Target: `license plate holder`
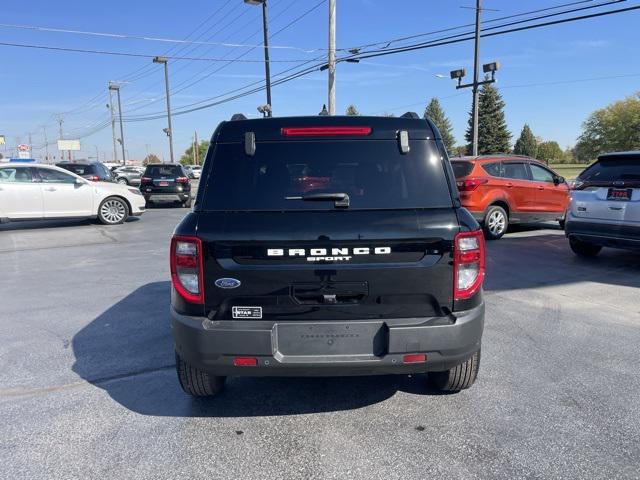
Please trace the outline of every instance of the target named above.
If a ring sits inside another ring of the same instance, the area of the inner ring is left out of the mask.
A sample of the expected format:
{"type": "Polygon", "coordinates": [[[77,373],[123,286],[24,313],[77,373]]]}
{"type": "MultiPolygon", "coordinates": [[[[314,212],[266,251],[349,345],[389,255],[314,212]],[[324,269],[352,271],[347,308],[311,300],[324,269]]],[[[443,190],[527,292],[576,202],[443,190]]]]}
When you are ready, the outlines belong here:
{"type": "Polygon", "coordinates": [[[631,201],[632,191],[634,191],[630,188],[609,188],[607,195],[607,200],[620,201],[631,201]]]}
{"type": "Polygon", "coordinates": [[[273,346],[274,352],[284,356],[312,358],[310,357],[379,356],[384,355],[388,347],[388,329],[384,322],[373,321],[369,322],[341,322],[305,323],[278,323],[274,326],[273,335],[273,346]]]}

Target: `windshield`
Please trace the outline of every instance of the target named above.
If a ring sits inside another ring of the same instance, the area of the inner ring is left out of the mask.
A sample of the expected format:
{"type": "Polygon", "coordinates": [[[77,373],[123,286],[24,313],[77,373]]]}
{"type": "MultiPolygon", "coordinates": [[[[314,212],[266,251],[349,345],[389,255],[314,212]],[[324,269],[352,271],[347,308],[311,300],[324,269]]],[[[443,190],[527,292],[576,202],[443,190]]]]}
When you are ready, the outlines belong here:
{"type": "Polygon", "coordinates": [[[258,144],[254,157],[246,156],[243,144],[218,144],[214,151],[212,174],[208,180],[202,205],[204,210],[311,210],[334,209],[334,201],[305,201],[286,197],[303,197],[315,194],[342,193],[349,195],[351,209],[388,209],[411,208],[451,207],[452,203],[442,163],[433,142],[413,141],[409,154],[401,155],[396,141],[365,141],[271,142],[258,144]]]}

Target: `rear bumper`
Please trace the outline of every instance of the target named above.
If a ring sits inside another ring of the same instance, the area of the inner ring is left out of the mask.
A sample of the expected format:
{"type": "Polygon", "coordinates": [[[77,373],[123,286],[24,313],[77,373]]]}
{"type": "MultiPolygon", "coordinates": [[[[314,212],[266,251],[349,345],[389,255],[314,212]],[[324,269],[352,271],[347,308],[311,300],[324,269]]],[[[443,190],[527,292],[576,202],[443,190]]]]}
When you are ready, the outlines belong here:
{"type": "Polygon", "coordinates": [[[191,197],[190,191],[184,192],[151,192],[143,191],[143,194],[146,200],[155,201],[178,201],[183,202],[187,200],[191,197]]]}
{"type": "Polygon", "coordinates": [[[229,376],[334,376],[418,373],[447,370],[464,362],[480,348],[484,319],[484,303],[473,309],[447,317],[388,319],[383,321],[319,322],[247,321],[211,321],[207,318],[181,315],[171,308],[172,327],[176,350],[187,362],[214,375],[229,376]],[[344,338],[358,336],[357,331],[370,331],[372,323],[380,327],[376,336],[370,338],[378,352],[366,354],[355,354],[349,351],[350,342],[362,342],[362,339],[344,338]],[[257,358],[257,367],[234,366],[233,361],[236,356],[257,358]],[[278,338],[283,326],[299,328],[301,335],[290,337],[286,341],[278,338]],[[422,363],[403,363],[404,354],[425,353],[428,359],[422,363]],[[308,345],[309,353],[326,350],[328,341],[332,346],[330,355],[303,354],[308,345]],[[344,335],[344,329],[351,327],[352,335],[344,335]],[[287,354],[286,348],[292,349],[296,354],[287,354]],[[312,334],[322,329],[324,335],[312,334]],[[335,333],[327,334],[328,329],[335,329],[335,333]],[[307,329],[312,335],[304,335],[307,329]]]}
{"type": "Polygon", "coordinates": [[[590,243],[606,247],[629,249],[640,249],[640,227],[621,224],[607,223],[600,223],[589,221],[578,220],[569,213],[565,226],[565,233],[568,238],[590,243]]]}

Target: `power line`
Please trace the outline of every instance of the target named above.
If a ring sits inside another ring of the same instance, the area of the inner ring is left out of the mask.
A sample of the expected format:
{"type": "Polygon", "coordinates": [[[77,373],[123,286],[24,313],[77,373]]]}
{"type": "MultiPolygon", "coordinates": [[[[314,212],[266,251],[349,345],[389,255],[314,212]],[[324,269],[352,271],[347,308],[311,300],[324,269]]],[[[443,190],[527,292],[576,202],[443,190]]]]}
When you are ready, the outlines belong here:
{"type": "MultiPolygon", "coordinates": [[[[0,42],[0,46],[40,49],[78,53],[84,53],[106,55],[116,56],[135,57],[153,59],[156,55],[143,54],[127,52],[120,52],[101,50],[96,50],[62,47],[57,47],[44,45],[12,43],[8,42],[0,42]]],[[[222,58],[194,57],[168,56],[168,60],[206,61],[207,62],[224,62],[229,60],[222,58]]],[[[272,63],[299,63],[305,61],[305,59],[292,59],[288,60],[271,60],[272,63]]],[[[263,60],[247,60],[235,59],[233,60],[242,63],[263,63],[263,60]]]]}

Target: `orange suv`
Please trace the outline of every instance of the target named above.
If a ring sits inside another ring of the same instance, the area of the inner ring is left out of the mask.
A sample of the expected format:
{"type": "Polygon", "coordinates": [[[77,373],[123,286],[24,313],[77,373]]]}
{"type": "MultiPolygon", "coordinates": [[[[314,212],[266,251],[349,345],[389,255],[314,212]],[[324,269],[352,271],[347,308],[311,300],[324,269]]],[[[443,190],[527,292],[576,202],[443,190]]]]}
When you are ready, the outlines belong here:
{"type": "Polygon", "coordinates": [[[499,239],[506,233],[509,223],[531,223],[558,220],[562,228],[569,198],[569,189],[565,179],[539,161],[527,157],[511,156],[494,156],[487,156],[451,158],[462,204],[482,225],[487,239],[499,239]]]}

